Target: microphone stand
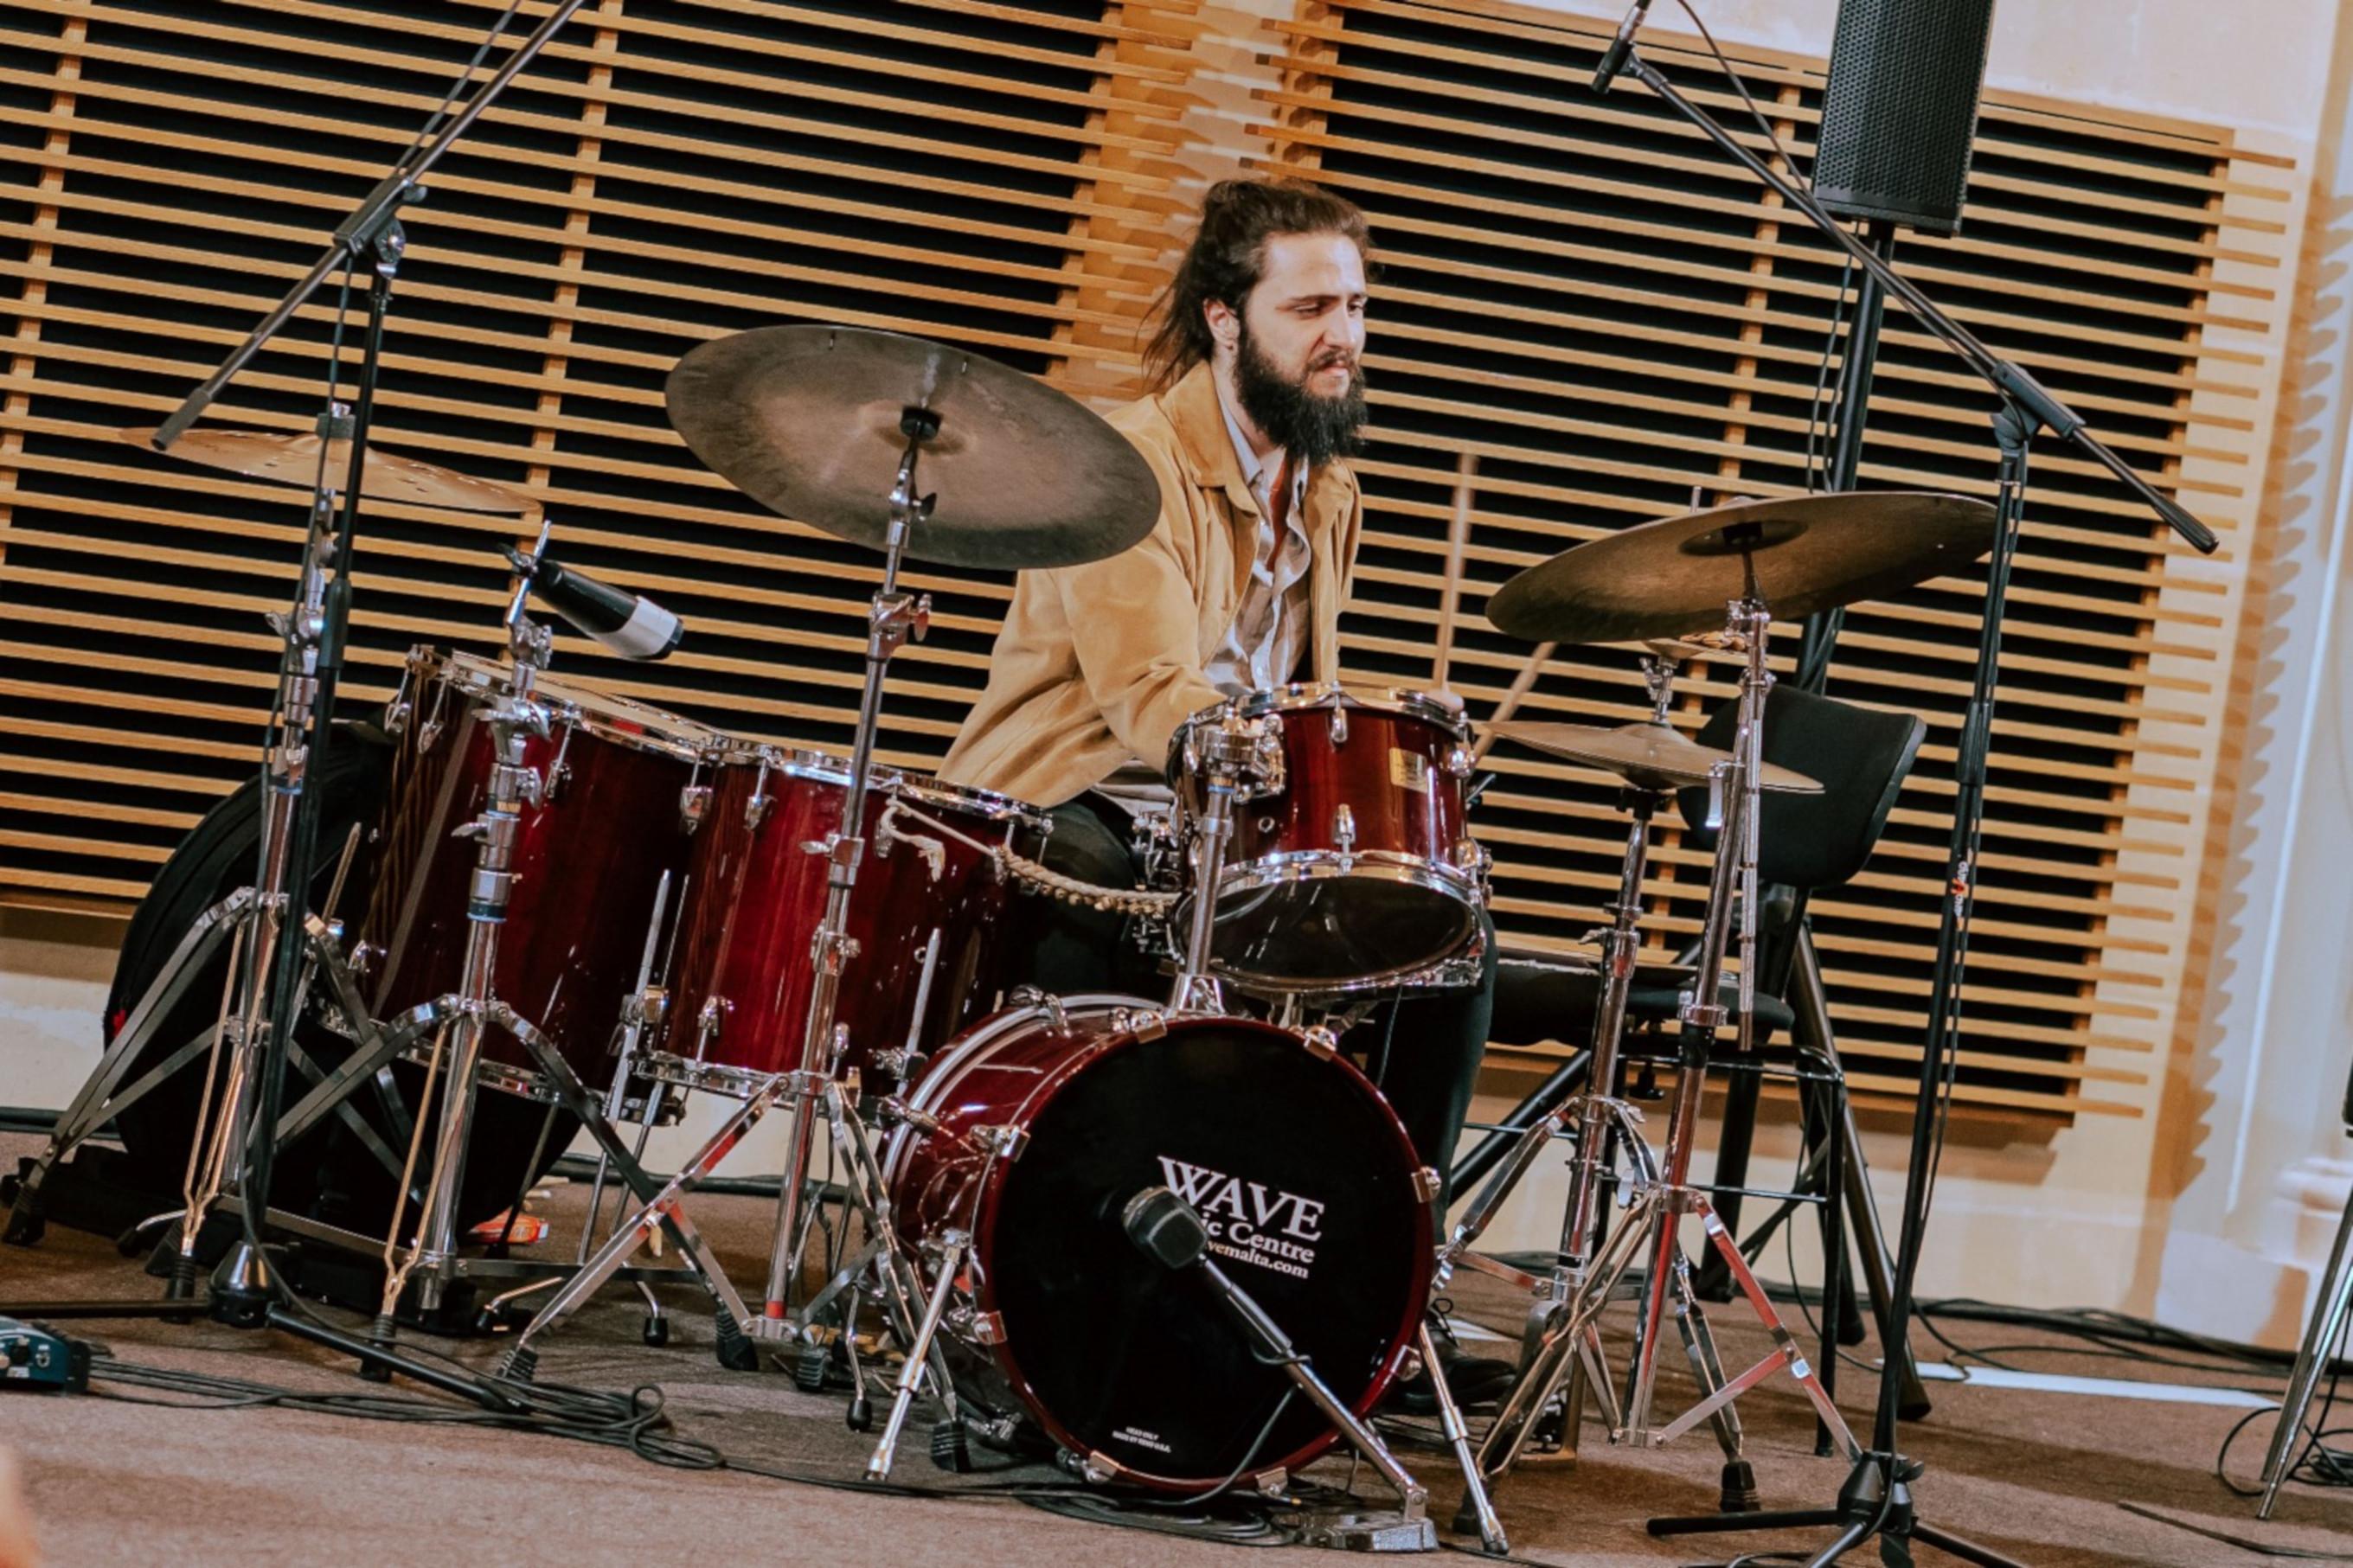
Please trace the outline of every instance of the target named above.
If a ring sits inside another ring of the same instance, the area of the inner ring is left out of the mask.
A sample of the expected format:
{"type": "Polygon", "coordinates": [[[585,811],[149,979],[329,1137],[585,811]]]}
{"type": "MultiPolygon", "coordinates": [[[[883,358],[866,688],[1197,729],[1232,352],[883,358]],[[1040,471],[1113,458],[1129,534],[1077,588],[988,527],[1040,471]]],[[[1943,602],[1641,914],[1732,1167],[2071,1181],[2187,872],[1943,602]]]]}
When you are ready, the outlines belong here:
{"type": "Polygon", "coordinates": [[[311,269],[158,428],[151,444],[165,452],[333,273],[344,274],[325,400],[316,428],[321,443],[301,583],[292,610],[278,627],[284,639],[280,682],[269,731],[265,822],[234,1060],[209,1150],[192,1151],[190,1192],[171,1280],[175,1298],[191,1294],[197,1235],[212,1201],[234,1189],[242,1218],[241,1234],[214,1275],[209,1311],[218,1321],[261,1327],[278,1287],[262,1247],[289,1046],[301,1003],[310,937],[307,909],[318,836],[318,801],[307,780],[324,766],[349,625],[352,566],[390,292],[407,243],[398,212],[427,195],[420,180],[586,1],[559,0],[547,17],[436,132],[419,141],[334,230],[329,246],[311,269]],[[341,328],[353,280],[364,269],[371,276],[354,405],[340,403],[341,328]],[[339,517],[332,458],[338,440],[349,442],[339,517]]]}
{"type": "Polygon", "coordinates": [[[1915,1281],[1941,1140],[1947,1089],[1956,1071],[1961,984],[1972,906],[2002,618],[2010,565],[2023,514],[2029,449],[2034,435],[2049,429],[2111,472],[2193,548],[2210,554],[2219,542],[2212,531],[2173,500],[2161,494],[2092,432],[2081,416],[2017,364],[2000,357],[1904,276],[1880,250],[1848,231],[1807,191],[1742,144],[1629,44],[1624,68],[1814,225],[1887,296],[1898,301],[2001,396],[1993,428],[2000,457],[1996,523],[1977,666],[1958,751],[1955,809],[1922,1068],[1915,1109],[1896,1270],[1886,1311],[1881,1387],[1871,1448],[1857,1460],[1831,1509],[1651,1520],[1654,1536],[1841,1525],[1842,1533],[1810,1560],[1809,1568],[1822,1568],[1875,1535],[1888,1563],[1910,1563],[1910,1543],[1917,1540],[1985,1568],[2019,1568],[2013,1561],[1920,1521],[1908,1488],[1924,1468],[1897,1450],[1904,1379],[1898,1374],[1914,1310],[1915,1281]]]}

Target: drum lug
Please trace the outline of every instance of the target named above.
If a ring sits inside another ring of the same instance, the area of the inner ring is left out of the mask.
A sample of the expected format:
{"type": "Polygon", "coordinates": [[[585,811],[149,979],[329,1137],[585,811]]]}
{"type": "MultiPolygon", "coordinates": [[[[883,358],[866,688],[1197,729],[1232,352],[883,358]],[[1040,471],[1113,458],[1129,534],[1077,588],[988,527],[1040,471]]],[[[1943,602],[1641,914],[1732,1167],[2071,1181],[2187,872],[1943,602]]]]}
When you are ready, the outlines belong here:
{"type": "Polygon", "coordinates": [[[1337,1055],[1339,1040],[1334,1031],[1320,1024],[1307,1027],[1301,1035],[1302,1042],[1314,1055],[1322,1059],[1329,1059],[1337,1055]]]}
{"type": "Polygon", "coordinates": [[[1329,729],[1330,743],[1335,748],[1344,746],[1347,743],[1349,733],[1348,709],[1343,704],[1333,708],[1329,729]]]}
{"type": "Polygon", "coordinates": [[[1007,1339],[1002,1314],[993,1311],[974,1314],[969,1321],[968,1331],[975,1343],[991,1347],[1003,1344],[1007,1339]]]}
{"type": "Polygon", "coordinates": [[[1252,1484],[1262,1496],[1272,1498],[1282,1496],[1289,1487],[1290,1474],[1286,1468],[1279,1466],[1260,1473],[1252,1479],[1252,1484]]]}
{"type": "Polygon", "coordinates": [[[1161,1038],[1166,1034],[1166,1016],[1155,1010],[1144,1008],[1131,1009],[1114,1009],[1112,1019],[1113,1027],[1115,1032],[1131,1036],[1139,1042],[1161,1038]]]}
{"type": "Polygon", "coordinates": [[[1435,1202],[1439,1196],[1441,1189],[1440,1179],[1433,1168],[1425,1165],[1417,1168],[1414,1176],[1414,1185],[1419,1201],[1427,1204],[1435,1202]]]}
{"type": "Polygon", "coordinates": [[[1110,1457],[1092,1450],[1082,1456],[1063,1449],[1059,1456],[1064,1467],[1091,1485],[1106,1485],[1125,1473],[1125,1468],[1110,1457]]]}
{"type": "Polygon", "coordinates": [[[1448,753],[1445,765],[1447,772],[1457,779],[1469,778],[1475,766],[1475,758],[1472,750],[1465,746],[1457,745],[1448,753]]]}
{"type": "Polygon", "coordinates": [[[973,1128],[969,1136],[984,1152],[1009,1163],[1017,1161],[1029,1145],[1029,1136],[1025,1129],[1010,1124],[981,1124],[973,1128]]]}
{"type": "Polygon", "coordinates": [[[744,820],[747,828],[755,831],[762,826],[773,804],[772,799],[765,792],[765,784],[770,765],[770,758],[764,749],[757,768],[753,792],[745,803],[744,820]]]}
{"type": "Polygon", "coordinates": [[[1335,839],[1340,853],[1343,871],[1353,865],[1353,854],[1357,834],[1356,820],[1351,806],[1345,802],[1335,806],[1333,831],[1335,839]]]}
{"type": "Polygon", "coordinates": [[[707,815],[712,794],[712,786],[705,784],[691,784],[681,789],[679,803],[681,824],[685,833],[691,835],[699,828],[707,815]]]}
{"type": "Polygon", "coordinates": [[[732,1003],[723,996],[713,995],[706,999],[699,1012],[697,1021],[698,1032],[694,1059],[699,1063],[705,1059],[709,1043],[717,1037],[726,1014],[732,1010],[732,1003]]]}
{"type": "Polygon", "coordinates": [[[664,987],[649,985],[625,1003],[625,1021],[649,1029],[659,1029],[667,1017],[668,995],[664,987]]]}

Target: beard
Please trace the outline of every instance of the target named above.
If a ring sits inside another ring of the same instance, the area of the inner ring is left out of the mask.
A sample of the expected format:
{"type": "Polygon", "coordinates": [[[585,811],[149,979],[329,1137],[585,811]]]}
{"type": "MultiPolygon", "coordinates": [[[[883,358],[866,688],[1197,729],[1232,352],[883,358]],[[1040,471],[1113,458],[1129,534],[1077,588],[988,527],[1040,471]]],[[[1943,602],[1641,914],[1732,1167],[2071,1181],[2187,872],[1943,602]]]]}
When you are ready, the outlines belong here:
{"type": "Polygon", "coordinates": [[[1288,376],[1264,356],[1244,321],[1237,341],[1236,387],[1242,409],[1262,434],[1312,467],[1357,453],[1364,446],[1362,428],[1368,416],[1362,368],[1353,364],[1347,387],[1336,396],[1324,397],[1307,390],[1307,379],[1318,370],[1335,363],[1348,363],[1344,356],[1328,353],[1304,366],[1297,376],[1288,376]]]}

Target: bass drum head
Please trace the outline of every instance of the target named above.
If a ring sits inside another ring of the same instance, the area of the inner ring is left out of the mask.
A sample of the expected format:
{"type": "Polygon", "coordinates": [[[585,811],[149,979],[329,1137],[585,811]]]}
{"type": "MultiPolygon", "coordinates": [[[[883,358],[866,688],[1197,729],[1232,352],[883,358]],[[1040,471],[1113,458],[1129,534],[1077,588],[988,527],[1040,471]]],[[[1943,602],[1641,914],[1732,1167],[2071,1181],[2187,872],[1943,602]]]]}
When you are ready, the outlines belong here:
{"type": "Polygon", "coordinates": [[[1122,1229],[1122,1208],[1142,1188],[1165,1184],[1187,1199],[1211,1229],[1211,1259],[1281,1326],[1343,1402],[1362,1414],[1381,1395],[1419,1318],[1429,1280],[1430,1222],[1409,1146],[1392,1112],[1355,1069],[1307,1049],[1298,1036],[1237,1019],[1175,1020],[1166,1037],[1123,1045],[1091,1058],[1059,1083],[1028,1125],[1029,1143],[1003,1171],[990,1228],[988,1302],[1003,1320],[1003,1354],[1027,1398],[1067,1447],[1108,1458],[1145,1484],[1205,1489],[1235,1473],[1300,1466],[1332,1441],[1330,1426],[1279,1369],[1256,1361],[1241,1329],[1198,1268],[1176,1276],[1140,1254],[1122,1229]]]}

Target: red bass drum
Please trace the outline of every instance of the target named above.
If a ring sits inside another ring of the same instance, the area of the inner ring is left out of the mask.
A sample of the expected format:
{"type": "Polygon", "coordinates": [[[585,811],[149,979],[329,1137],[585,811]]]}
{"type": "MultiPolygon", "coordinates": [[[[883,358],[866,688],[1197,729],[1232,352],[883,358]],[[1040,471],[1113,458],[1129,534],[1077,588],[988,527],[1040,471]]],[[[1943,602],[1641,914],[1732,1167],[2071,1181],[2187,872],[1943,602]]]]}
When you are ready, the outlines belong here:
{"type": "Polygon", "coordinates": [[[1432,1269],[1434,1177],[1418,1163],[1403,1126],[1366,1078],[1328,1049],[1328,1039],[1239,1017],[1164,1017],[1141,1000],[1098,996],[1044,1002],[996,1016],[958,1037],[937,1059],[912,1097],[917,1121],[895,1132],[885,1163],[900,1233],[936,1268],[935,1244],[955,1232],[971,1237],[950,1357],[963,1397],[1005,1416],[1021,1415],[1093,1474],[1171,1492],[1207,1489],[1238,1474],[1268,1484],[1314,1460],[1336,1436],[1278,1369],[1262,1363],[1197,1272],[1174,1276],[1139,1253],[1122,1230],[1122,1207],[1142,1188],[1167,1184],[1203,1215],[1217,1260],[1286,1331],[1343,1401],[1363,1415],[1379,1399],[1406,1360],[1424,1309],[1432,1269]]]}

